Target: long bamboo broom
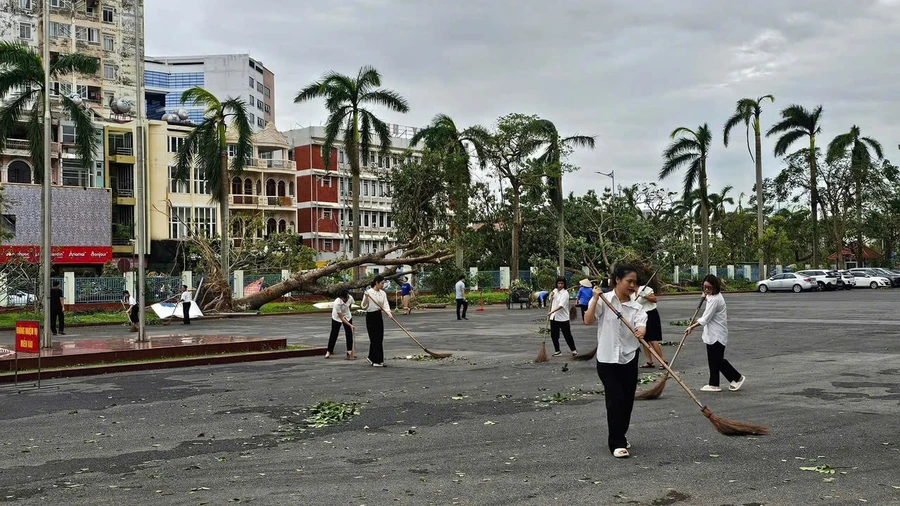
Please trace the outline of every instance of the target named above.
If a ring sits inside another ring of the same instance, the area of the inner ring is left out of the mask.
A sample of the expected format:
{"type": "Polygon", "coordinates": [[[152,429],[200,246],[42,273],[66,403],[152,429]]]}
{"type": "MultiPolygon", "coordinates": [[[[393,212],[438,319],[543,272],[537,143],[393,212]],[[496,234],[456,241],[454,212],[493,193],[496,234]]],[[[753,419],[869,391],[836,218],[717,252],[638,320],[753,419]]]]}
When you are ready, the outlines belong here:
{"type": "MultiPolygon", "coordinates": [[[[452,357],[452,353],[445,353],[433,352],[429,350],[420,342],[398,321],[392,317],[388,317],[397,325],[426,353],[434,358],[440,359],[452,357]]],[[[383,312],[387,313],[382,306],[381,306],[366,294],[365,297],[366,298],[383,312]]]]}
{"type": "MultiPolygon", "coordinates": [[[[688,395],[701,409],[702,414],[707,417],[714,426],[718,432],[724,435],[764,435],[768,434],[768,428],[762,425],[731,420],[719,417],[714,414],[708,406],[704,405],[676,373],[672,370],[670,366],[663,361],[653,349],[649,347],[644,339],[635,335],[641,344],[649,348],[650,352],[659,363],[664,366],[673,379],[683,388],[688,395]]],[[[632,334],[635,334],[635,330],[612,305],[603,295],[601,298],[610,310],[614,312],[619,320],[625,325],[632,334]]]]}
{"type": "Polygon", "coordinates": [[[550,318],[547,318],[547,322],[545,327],[541,327],[539,330],[542,335],[542,339],[541,348],[537,356],[534,361],[536,363],[540,363],[550,361],[546,349],[546,335],[549,331],[550,318]]]}
{"type": "MultiPolygon", "coordinates": [[[[590,352],[584,355],[575,356],[573,360],[580,361],[585,361],[589,360],[595,356],[597,351],[597,346],[590,352]]],[[[648,287],[653,278],[654,278],[661,268],[661,267],[654,272],[644,285],[644,288],[648,287]]],[[[642,291],[638,293],[638,298],[643,293],[643,289],[642,291]]],[[[602,299],[602,293],[601,296],[602,299]]]]}
{"type": "MultiPolygon", "coordinates": [[[[634,398],[637,400],[651,400],[660,397],[665,387],[665,385],[669,377],[668,371],[666,371],[661,380],[655,383],[654,386],[644,391],[637,393],[634,398]]],[[[685,332],[679,345],[669,362],[669,367],[674,367],[674,362],[683,346],[687,337],[687,332],[685,332]]],[[[705,300],[705,296],[701,296],[700,301],[689,323],[688,328],[694,323],[705,300]]]]}

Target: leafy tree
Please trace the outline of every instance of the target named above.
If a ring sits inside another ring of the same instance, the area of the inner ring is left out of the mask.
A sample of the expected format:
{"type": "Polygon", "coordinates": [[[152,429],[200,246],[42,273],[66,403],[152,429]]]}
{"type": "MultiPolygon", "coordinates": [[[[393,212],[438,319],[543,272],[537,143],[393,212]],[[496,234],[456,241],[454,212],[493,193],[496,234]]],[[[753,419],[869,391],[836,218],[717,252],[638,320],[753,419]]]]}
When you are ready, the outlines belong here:
{"type": "MultiPolygon", "coordinates": [[[[756,99],[746,98],[739,99],[736,105],[735,112],[726,122],[723,133],[724,145],[728,148],[730,131],[740,123],[745,124],[746,132],[747,147],[751,158],[755,163],[756,177],[756,199],[758,203],[757,208],[757,222],[758,240],[761,239],[764,228],[764,201],[763,187],[761,134],[760,117],[762,110],[761,104],[766,100],[774,103],[774,97],[770,95],[765,95],[756,99]],[[755,143],[755,154],[750,148],[750,129],[752,125],[755,143]]],[[[759,272],[763,273],[763,264],[762,255],[760,255],[759,264],[759,272]]]]}
{"type": "Polygon", "coordinates": [[[230,97],[221,102],[215,95],[199,86],[184,91],[181,98],[181,104],[206,105],[205,119],[188,134],[176,157],[175,177],[178,181],[187,182],[190,178],[190,168],[194,166],[198,179],[206,179],[210,192],[212,201],[218,203],[221,223],[220,258],[220,274],[217,284],[226,302],[230,306],[230,242],[231,222],[229,212],[229,194],[231,177],[240,176],[253,154],[252,131],[244,100],[230,97]],[[227,131],[229,127],[236,132],[234,156],[229,167],[227,131]]]}
{"type": "MultiPolygon", "coordinates": [[[[43,126],[44,96],[48,89],[44,73],[44,63],[40,55],[27,45],[10,42],[0,42],[0,97],[7,97],[0,107],[0,154],[5,150],[8,138],[15,137],[19,123],[25,122],[24,132],[28,142],[33,168],[33,178],[36,183],[42,183],[45,176],[44,157],[44,130],[43,126]]],[[[82,105],[80,97],[60,94],[56,98],[61,109],[56,118],[63,116],[74,124],[76,152],[83,168],[93,167],[94,152],[99,146],[97,130],[93,124],[91,111],[82,105]]],[[[64,81],[66,77],[79,74],[94,75],[99,71],[99,59],[76,53],[61,55],[49,62],[50,82],[64,81]]]]}
{"type": "Polygon", "coordinates": [[[712,134],[706,123],[694,130],[684,127],[676,128],[670,135],[673,141],[663,154],[664,164],[659,174],[659,179],[664,179],[674,173],[681,168],[686,168],[684,179],[684,194],[689,195],[696,185],[700,193],[699,197],[701,209],[701,260],[703,270],[708,272],[709,264],[709,214],[710,204],[708,197],[707,161],[712,139],[712,134]]]}
{"type": "MultiPolygon", "coordinates": [[[[322,79],[307,86],[296,95],[294,102],[300,103],[323,97],[329,114],[325,128],[326,135],[323,145],[323,160],[327,168],[330,163],[331,151],[336,140],[341,137],[350,160],[353,192],[352,197],[353,231],[352,243],[354,257],[360,257],[359,229],[361,220],[359,209],[360,173],[361,156],[368,157],[369,150],[373,143],[373,135],[377,135],[380,156],[387,156],[391,145],[389,126],[365,106],[371,105],[385,107],[396,112],[406,113],[410,110],[407,101],[395,91],[381,88],[381,74],[371,66],[363,66],[355,78],[332,71],[325,74],[322,79]]],[[[359,270],[354,271],[354,278],[359,280],[359,270]]]]}
{"type": "Polygon", "coordinates": [[[813,237],[812,250],[812,264],[818,268],[819,255],[818,254],[819,242],[817,205],[819,205],[817,181],[817,166],[816,137],[821,131],[821,117],[823,110],[821,104],[811,111],[799,105],[791,105],[781,111],[782,119],[768,130],[766,137],[780,134],[774,149],[774,154],[779,157],[784,156],[792,145],[803,137],[807,137],[809,141],[809,147],[807,153],[809,172],[810,208],[810,215],[812,219],[812,233],[813,237]]]}
{"type": "MultiPolygon", "coordinates": [[[[454,164],[458,164],[460,160],[449,160],[450,154],[425,148],[421,161],[409,161],[384,176],[392,189],[392,214],[398,241],[427,245],[435,240],[445,241],[449,239],[448,226],[451,220],[447,205],[448,195],[453,187],[446,172],[454,170],[454,164]]],[[[460,158],[465,155],[457,153],[455,157],[460,158]]]]}

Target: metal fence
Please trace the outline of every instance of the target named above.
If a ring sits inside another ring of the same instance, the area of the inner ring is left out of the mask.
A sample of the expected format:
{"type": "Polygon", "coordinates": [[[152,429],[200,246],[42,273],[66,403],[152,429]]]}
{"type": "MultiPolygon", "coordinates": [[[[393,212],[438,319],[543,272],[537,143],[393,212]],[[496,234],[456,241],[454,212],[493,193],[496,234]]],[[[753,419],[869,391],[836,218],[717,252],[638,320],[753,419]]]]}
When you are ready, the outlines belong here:
{"type": "Polygon", "coordinates": [[[145,278],[145,298],[150,301],[160,301],[172,298],[181,293],[182,280],[181,276],[151,276],[145,278]]]}
{"type": "Polygon", "coordinates": [[[75,303],[100,303],[117,302],[122,299],[122,294],[125,289],[125,279],[122,277],[96,277],[92,278],[75,278],[75,303]]]}

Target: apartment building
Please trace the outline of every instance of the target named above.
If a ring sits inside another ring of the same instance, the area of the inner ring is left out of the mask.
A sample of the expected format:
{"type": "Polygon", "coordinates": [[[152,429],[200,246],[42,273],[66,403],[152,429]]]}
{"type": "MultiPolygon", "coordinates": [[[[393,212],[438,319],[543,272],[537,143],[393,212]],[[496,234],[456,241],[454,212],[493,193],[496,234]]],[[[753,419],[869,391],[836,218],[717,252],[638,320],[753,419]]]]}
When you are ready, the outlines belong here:
{"type": "MultiPolygon", "coordinates": [[[[222,225],[218,205],[214,202],[206,180],[192,170],[188,181],[177,181],[174,171],[176,155],[192,127],[152,119],[148,129],[148,171],[150,258],[151,268],[175,263],[181,242],[192,232],[212,237],[220,234],[222,225]]],[[[232,240],[236,248],[240,246],[247,222],[251,219],[262,219],[263,227],[254,238],[263,241],[268,235],[278,232],[292,232],[296,230],[296,166],[289,158],[290,146],[287,139],[271,123],[253,136],[253,154],[242,175],[230,181],[229,209],[232,215],[232,240]]],[[[233,157],[233,146],[229,145],[229,153],[233,157]]],[[[229,135],[229,141],[234,142],[236,138],[229,135]]]]}
{"type": "Polygon", "coordinates": [[[246,102],[251,123],[256,131],[260,131],[275,120],[275,87],[274,74],[259,61],[246,54],[180,56],[174,57],[146,57],[145,62],[145,76],[147,115],[149,119],[162,120],[164,115],[175,113],[180,110],[186,111],[190,120],[197,124],[202,123],[205,107],[197,105],[181,104],[182,92],[196,86],[203,87],[221,100],[231,97],[241,98],[246,102]]]}
{"type": "MultiPolygon", "coordinates": [[[[319,251],[317,260],[326,261],[342,256],[352,256],[352,197],[353,191],[349,158],[340,139],[336,142],[331,154],[329,167],[325,167],[322,155],[325,133],[324,127],[308,127],[284,132],[293,147],[293,158],[297,165],[297,233],[301,234],[304,244],[319,251]]],[[[410,138],[419,130],[414,127],[389,125],[392,136],[390,154],[382,157],[376,150],[361,155],[360,208],[361,219],[360,236],[360,247],[363,254],[379,251],[394,246],[390,189],[378,175],[399,165],[407,154],[410,138]]],[[[421,157],[420,150],[414,146],[411,157],[421,157]]]]}

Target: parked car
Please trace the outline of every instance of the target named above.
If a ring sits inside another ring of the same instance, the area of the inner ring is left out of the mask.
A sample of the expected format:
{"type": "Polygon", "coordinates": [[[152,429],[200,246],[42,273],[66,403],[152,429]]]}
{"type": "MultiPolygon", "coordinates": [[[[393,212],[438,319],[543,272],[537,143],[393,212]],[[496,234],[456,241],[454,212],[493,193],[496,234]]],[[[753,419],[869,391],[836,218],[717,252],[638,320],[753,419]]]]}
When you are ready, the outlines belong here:
{"type": "Polygon", "coordinates": [[[35,294],[29,294],[20,290],[16,290],[18,291],[13,292],[8,295],[8,304],[12,306],[23,306],[35,303],[35,294]]]}
{"type": "Polygon", "coordinates": [[[872,268],[876,275],[884,277],[890,280],[892,287],[900,287],[900,274],[895,273],[890,270],[883,268],[872,268]]]}
{"type": "Polygon", "coordinates": [[[768,279],[759,281],[756,285],[759,292],[764,293],[768,291],[785,290],[790,290],[796,293],[806,290],[807,291],[817,289],[818,285],[812,278],[795,273],[784,273],[774,275],[768,279]]]}
{"type": "Polygon", "coordinates": [[[855,277],[848,271],[838,271],[838,274],[843,281],[843,289],[849,290],[855,287],[856,285],[855,277]]]}
{"type": "Polygon", "coordinates": [[[833,271],[819,270],[814,269],[798,271],[796,274],[811,278],[816,282],[819,290],[836,290],[841,284],[840,288],[843,288],[843,281],[839,276],[837,272],[833,271]]]}
{"type": "Polygon", "coordinates": [[[868,287],[874,289],[890,286],[890,281],[886,278],[874,275],[864,272],[857,272],[851,271],[850,273],[855,277],[855,287],[868,287]]]}

